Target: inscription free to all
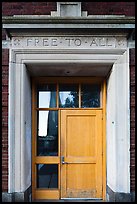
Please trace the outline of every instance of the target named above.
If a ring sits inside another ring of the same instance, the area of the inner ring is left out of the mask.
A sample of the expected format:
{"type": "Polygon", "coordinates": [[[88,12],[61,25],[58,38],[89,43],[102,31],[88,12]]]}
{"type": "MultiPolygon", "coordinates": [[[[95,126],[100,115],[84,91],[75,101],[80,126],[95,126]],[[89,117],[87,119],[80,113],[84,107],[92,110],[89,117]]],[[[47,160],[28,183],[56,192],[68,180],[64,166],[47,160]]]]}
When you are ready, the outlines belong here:
{"type": "Polygon", "coordinates": [[[26,47],[30,48],[35,47],[56,48],[67,48],[65,47],[76,48],[80,47],[87,48],[97,48],[101,47],[108,48],[125,47],[126,43],[126,39],[125,39],[121,37],[114,38],[116,37],[24,37],[20,38],[13,38],[12,44],[13,48],[14,46],[19,47],[26,47]]]}

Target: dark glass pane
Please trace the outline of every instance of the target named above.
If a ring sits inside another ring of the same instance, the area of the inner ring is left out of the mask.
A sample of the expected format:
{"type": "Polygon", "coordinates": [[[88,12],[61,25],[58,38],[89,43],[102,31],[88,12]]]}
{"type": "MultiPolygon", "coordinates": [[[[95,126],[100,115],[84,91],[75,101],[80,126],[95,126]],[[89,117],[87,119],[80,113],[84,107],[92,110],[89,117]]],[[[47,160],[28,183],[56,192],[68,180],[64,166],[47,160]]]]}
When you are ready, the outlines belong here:
{"type": "Polygon", "coordinates": [[[37,100],[38,102],[37,107],[40,108],[49,108],[56,107],[56,85],[54,84],[41,84],[43,85],[39,85],[37,88],[37,95],[38,93],[37,97],[38,95],[37,100]]]}
{"type": "Polygon", "coordinates": [[[59,107],[64,108],[72,108],[70,107],[74,108],[79,107],[79,102],[78,89],[78,85],[66,84],[62,84],[64,85],[60,85],[59,88],[59,107]]]}
{"type": "Polygon", "coordinates": [[[58,111],[39,111],[38,114],[38,121],[37,144],[37,155],[40,156],[57,156],[58,154],[58,111]]]}
{"type": "Polygon", "coordinates": [[[97,84],[98,85],[93,84],[95,85],[91,84],[83,84],[81,87],[81,96],[82,108],[91,107],[89,108],[94,107],[100,107],[100,96],[101,86],[97,84]]]}
{"type": "Polygon", "coordinates": [[[56,164],[37,164],[37,188],[58,188],[58,165],[56,164]]]}

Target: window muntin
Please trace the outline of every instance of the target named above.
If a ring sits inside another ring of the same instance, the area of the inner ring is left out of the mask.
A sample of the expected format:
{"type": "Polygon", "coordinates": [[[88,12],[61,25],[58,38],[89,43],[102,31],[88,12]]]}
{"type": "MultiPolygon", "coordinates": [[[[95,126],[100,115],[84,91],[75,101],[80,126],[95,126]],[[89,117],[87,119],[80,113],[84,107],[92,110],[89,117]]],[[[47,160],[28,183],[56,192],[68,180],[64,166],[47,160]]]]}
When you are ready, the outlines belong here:
{"type": "Polygon", "coordinates": [[[69,84],[44,84],[38,85],[37,92],[37,107],[40,108],[45,108],[49,109],[56,108],[100,108],[101,106],[101,84],[84,83],[82,84],[71,84],[67,83],[69,84]]]}

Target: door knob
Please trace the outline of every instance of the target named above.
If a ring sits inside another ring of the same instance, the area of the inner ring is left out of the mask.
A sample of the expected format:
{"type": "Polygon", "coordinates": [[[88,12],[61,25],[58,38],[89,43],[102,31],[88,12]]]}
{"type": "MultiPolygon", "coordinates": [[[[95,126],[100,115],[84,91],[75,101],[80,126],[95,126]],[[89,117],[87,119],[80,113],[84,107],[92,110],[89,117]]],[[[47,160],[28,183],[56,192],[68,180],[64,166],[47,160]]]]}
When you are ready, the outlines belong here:
{"type": "Polygon", "coordinates": [[[68,163],[64,161],[64,156],[61,156],[61,164],[68,164],[68,163]]]}

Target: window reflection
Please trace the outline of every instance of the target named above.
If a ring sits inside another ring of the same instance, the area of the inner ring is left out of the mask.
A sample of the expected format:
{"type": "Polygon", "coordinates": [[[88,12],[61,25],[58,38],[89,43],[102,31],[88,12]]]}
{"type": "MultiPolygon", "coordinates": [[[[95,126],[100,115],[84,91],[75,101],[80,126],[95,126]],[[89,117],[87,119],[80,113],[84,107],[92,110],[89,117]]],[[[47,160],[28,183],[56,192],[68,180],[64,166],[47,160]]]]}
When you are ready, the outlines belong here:
{"type": "Polygon", "coordinates": [[[70,108],[70,107],[74,108],[79,107],[78,92],[78,85],[66,84],[62,84],[64,85],[60,85],[59,88],[59,107],[64,108],[70,108]]]}
{"type": "Polygon", "coordinates": [[[39,108],[49,108],[56,107],[56,85],[54,84],[41,84],[43,85],[39,85],[37,90],[38,96],[38,104],[37,104],[39,108]]]}
{"type": "Polygon", "coordinates": [[[37,155],[40,156],[57,156],[58,154],[58,111],[39,111],[38,114],[38,134],[37,151],[37,155]]]}
{"type": "Polygon", "coordinates": [[[101,86],[97,84],[96,85],[94,84],[83,84],[81,87],[81,94],[82,108],[91,107],[89,108],[96,107],[100,107],[100,96],[101,86]]]}
{"type": "Polygon", "coordinates": [[[58,188],[58,165],[56,164],[37,164],[37,188],[58,188]]]}

